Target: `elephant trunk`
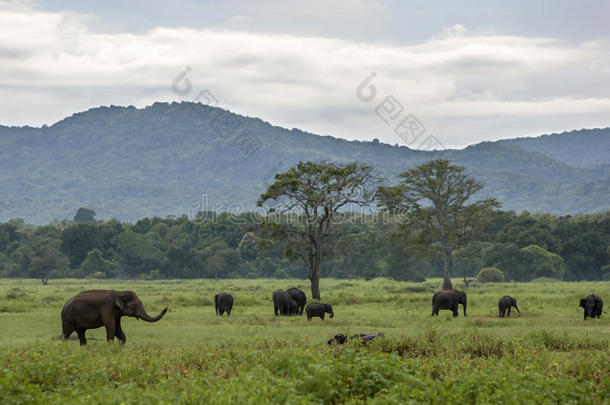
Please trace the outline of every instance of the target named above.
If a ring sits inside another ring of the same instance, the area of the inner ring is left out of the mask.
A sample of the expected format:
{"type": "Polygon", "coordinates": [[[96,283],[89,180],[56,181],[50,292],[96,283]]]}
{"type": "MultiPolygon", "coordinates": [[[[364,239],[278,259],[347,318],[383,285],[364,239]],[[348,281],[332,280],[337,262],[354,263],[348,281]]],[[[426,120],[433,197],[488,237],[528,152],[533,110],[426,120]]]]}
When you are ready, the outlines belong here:
{"type": "Polygon", "coordinates": [[[517,311],[520,315],[520,312],[516,304],[515,303],[514,307],[517,311]]]}
{"type": "Polygon", "coordinates": [[[140,318],[145,321],[150,322],[156,322],[162,318],[165,314],[166,313],[168,308],[167,307],[162,310],[158,316],[154,317],[150,317],[147,313],[142,307],[142,309],[140,313],[136,318],[140,318]]]}
{"type": "Polygon", "coordinates": [[[467,316],[466,312],[467,308],[467,304],[465,301],[463,304],[463,312],[465,317],[467,316]]]}

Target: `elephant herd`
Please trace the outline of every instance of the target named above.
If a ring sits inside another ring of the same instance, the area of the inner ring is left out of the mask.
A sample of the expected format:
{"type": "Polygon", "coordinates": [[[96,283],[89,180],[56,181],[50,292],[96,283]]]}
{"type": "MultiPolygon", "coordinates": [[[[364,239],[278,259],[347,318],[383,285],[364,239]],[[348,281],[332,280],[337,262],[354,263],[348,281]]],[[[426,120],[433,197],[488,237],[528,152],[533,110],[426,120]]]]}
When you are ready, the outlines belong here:
{"type": "MultiPolygon", "coordinates": [[[[442,309],[451,310],[453,313],[453,317],[458,317],[458,307],[460,303],[463,307],[464,316],[466,316],[467,300],[467,294],[464,292],[456,290],[443,290],[434,294],[432,302],[433,309],[432,312],[432,316],[438,316],[438,312],[442,309]]],[[[506,315],[510,316],[511,308],[514,307],[520,315],[515,298],[508,296],[504,296],[498,300],[498,304],[499,316],[503,318],[506,315]]]]}
{"type": "MultiPolygon", "coordinates": [[[[68,340],[73,332],[77,333],[81,346],[86,344],[85,331],[105,326],[107,340],[112,341],[115,337],[125,344],[126,338],[119,322],[124,315],[149,322],[157,322],[167,313],[167,306],[155,317],[149,316],[140,300],[133,291],[91,290],[81,292],[67,301],[64,305],[61,312],[63,338],[68,340]]],[[[285,290],[276,290],[272,295],[275,316],[290,316],[306,314],[308,321],[314,317],[325,318],[325,314],[329,314],[329,318],[335,317],[331,304],[316,302],[306,305],[307,301],[305,293],[296,287],[285,290]]],[[[454,318],[458,316],[458,306],[463,305],[463,313],[466,317],[467,296],[465,292],[454,290],[443,290],[434,294],[432,301],[432,316],[438,316],[439,310],[451,310],[454,318]]],[[[580,300],[579,306],[584,309],[584,318],[601,318],[603,302],[599,296],[592,294],[580,300]]],[[[214,295],[214,303],[217,315],[222,316],[225,312],[230,316],[234,300],[231,294],[222,293],[214,295]]],[[[499,317],[510,316],[511,308],[515,308],[520,315],[515,297],[504,296],[498,300],[499,317]]],[[[363,335],[354,335],[366,342],[375,338],[381,334],[363,335]]],[[[337,335],[327,343],[335,341],[340,344],[345,343],[347,336],[337,335]]]]}
{"type": "MultiPolygon", "coordinates": [[[[463,307],[464,316],[466,316],[467,300],[467,293],[456,290],[443,290],[434,294],[432,301],[432,316],[438,316],[438,311],[442,309],[453,311],[453,317],[458,317],[458,307],[460,303],[463,307]]],[[[603,300],[595,294],[591,294],[585,298],[581,299],[579,306],[584,308],[584,320],[588,317],[593,318],[600,318],[602,313],[603,305],[603,300]]],[[[504,296],[499,299],[498,303],[499,317],[503,318],[506,315],[510,317],[511,310],[513,306],[520,315],[520,312],[518,308],[516,299],[510,296],[504,296]]]]}

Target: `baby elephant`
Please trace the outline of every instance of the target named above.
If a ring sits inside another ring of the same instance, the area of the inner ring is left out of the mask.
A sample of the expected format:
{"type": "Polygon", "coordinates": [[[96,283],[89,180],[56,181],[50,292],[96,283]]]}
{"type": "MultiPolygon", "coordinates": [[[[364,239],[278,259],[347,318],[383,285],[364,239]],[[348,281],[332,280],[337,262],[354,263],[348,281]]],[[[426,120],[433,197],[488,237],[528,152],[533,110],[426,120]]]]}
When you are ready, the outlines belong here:
{"type": "Polygon", "coordinates": [[[229,315],[230,317],[233,304],[233,295],[225,293],[220,293],[215,295],[214,299],[216,314],[222,316],[226,312],[228,317],[229,315]]]}
{"type": "Polygon", "coordinates": [[[512,297],[508,296],[504,296],[498,301],[499,315],[500,317],[504,317],[507,310],[509,310],[507,314],[510,318],[511,307],[514,307],[520,315],[520,312],[517,306],[516,299],[512,297]]]}
{"type": "Polygon", "coordinates": [[[325,313],[329,313],[330,315],[329,317],[333,319],[334,315],[332,307],[330,304],[318,303],[309,303],[305,309],[307,316],[308,322],[313,317],[320,317],[323,321],[325,317],[325,313]]]}
{"type": "Polygon", "coordinates": [[[584,319],[586,320],[587,317],[596,318],[600,318],[602,313],[603,305],[603,301],[598,295],[592,294],[581,300],[579,306],[584,308],[584,319]]]}

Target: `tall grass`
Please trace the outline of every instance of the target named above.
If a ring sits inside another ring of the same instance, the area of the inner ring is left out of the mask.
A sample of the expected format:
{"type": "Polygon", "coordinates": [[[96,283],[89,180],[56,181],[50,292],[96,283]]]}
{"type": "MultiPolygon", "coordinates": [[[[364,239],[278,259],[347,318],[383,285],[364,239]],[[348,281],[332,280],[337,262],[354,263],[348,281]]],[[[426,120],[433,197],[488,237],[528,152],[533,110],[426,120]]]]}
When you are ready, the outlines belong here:
{"type": "Polygon", "coordinates": [[[270,293],[277,288],[301,287],[310,295],[304,280],[193,280],[189,281],[53,280],[46,288],[31,280],[0,280],[0,402],[5,403],[259,403],[582,403],[607,403],[610,399],[610,317],[605,313],[600,320],[583,320],[578,300],[594,291],[610,303],[610,282],[588,283],[485,284],[468,288],[468,317],[452,318],[450,311],[442,311],[438,317],[431,317],[431,298],[440,280],[409,284],[382,279],[366,281],[322,280],[323,301],[333,304],[335,319],[306,321],[305,317],[274,317],[270,293]],[[171,310],[161,322],[150,324],[125,317],[123,323],[127,344],[105,343],[103,328],[86,332],[90,341],[86,347],[79,347],[77,342],[50,339],[61,333],[60,311],[65,301],[81,290],[98,288],[134,289],[152,315],[167,305],[171,310]],[[338,333],[350,335],[381,331],[384,336],[367,345],[354,340],[343,346],[327,345],[325,340],[338,333]],[[212,303],[213,294],[224,291],[234,294],[235,304],[232,317],[216,317],[212,303]],[[522,314],[500,319],[497,313],[497,299],[506,294],[516,297],[522,314]]]}

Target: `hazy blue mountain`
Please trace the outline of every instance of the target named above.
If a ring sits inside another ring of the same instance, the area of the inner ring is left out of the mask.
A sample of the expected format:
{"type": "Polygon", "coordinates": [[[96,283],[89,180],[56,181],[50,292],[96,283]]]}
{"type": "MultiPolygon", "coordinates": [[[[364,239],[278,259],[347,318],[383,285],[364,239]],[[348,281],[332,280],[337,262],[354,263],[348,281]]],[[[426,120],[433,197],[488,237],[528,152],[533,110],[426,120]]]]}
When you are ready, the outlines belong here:
{"type": "Polygon", "coordinates": [[[201,208],[203,194],[204,209],[240,209],[252,207],[259,195],[273,179],[273,174],[303,160],[361,161],[371,163],[392,183],[401,171],[430,159],[443,157],[467,167],[470,174],[486,185],[481,196],[496,196],[506,209],[553,212],[559,214],[610,210],[610,160],[598,150],[588,161],[584,152],[578,166],[571,164],[569,150],[577,143],[574,138],[595,141],[600,149],[609,142],[610,130],[591,130],[596,133],[589,137],[586,131],[541,137],[480,143],[465,149],[429,152],[371,142],[348,141],[274,126],[257,118],[244,117],[221,109],[190,103],[156,103],[144,109],[129,107],[102,107],[76,114],[49,127],[37,128],[0,127],[0,221],[21,217],[32,223],[44,223],[55,219],[72,218],[79,207],[88,207],[96,211],[98,219],[114,217],[123,220],[132,220],[145,216],[181,215],[201,208]],[[552,147],[553,153],[544,153],[547,140],[552,147]]]}
{"type": "Polygon", "coordinates": [[[610,128],[599,128],[595,129],[586,129],[576,130],[559,134],[544,135],[537,137],[528,137],[511,139],[500,141],[502,143],[519,146],[525,150],[538,152],[557,159],[558,160],[579,167],[591,167],[609,163],[610,147],[610,128]]]}

